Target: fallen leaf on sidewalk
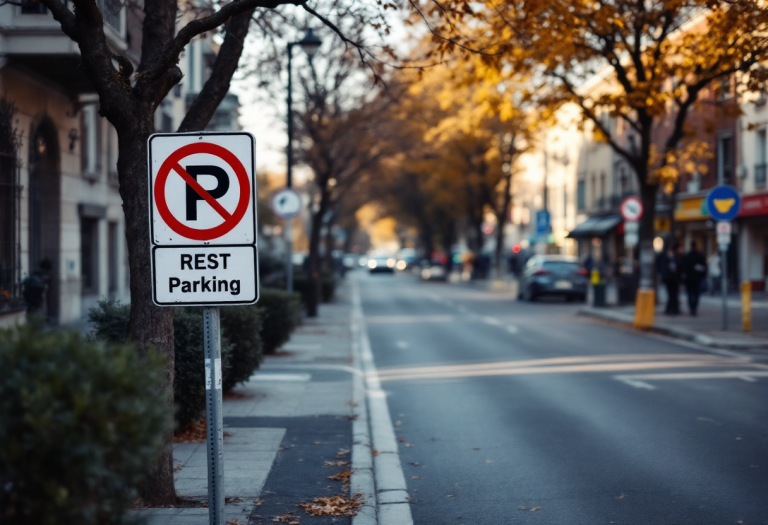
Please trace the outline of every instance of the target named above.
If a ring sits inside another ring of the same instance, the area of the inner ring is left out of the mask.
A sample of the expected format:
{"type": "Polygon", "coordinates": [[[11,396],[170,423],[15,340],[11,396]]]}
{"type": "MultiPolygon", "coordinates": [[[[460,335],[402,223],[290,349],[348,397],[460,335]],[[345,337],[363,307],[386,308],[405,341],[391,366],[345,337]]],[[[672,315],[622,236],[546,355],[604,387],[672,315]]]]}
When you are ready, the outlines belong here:
{"type": "Polygon", "coordinates": [[[422,476],[412,476],[412,479],[417,480],[423,479],[422,478],[422,476]]]}
{"type": "Polygon", "coordinates": [[[405,447],[411,448],[409,447],[413,447],[415,446],[411,443],[407,443],[406,442],[405,447]]]}
{"type": "Polygon", "coordinates": [[[519,510],[527,510],[527,507],[525,506],[519,506],[519,508],[518,506],[519,510]]]}
{"type": "Polygon", "coordinates": [[[346,516],[353,517],[357,515],[357,509],[363,504],[362,495],[358,493],[347,499],[341,496],[315,498],[312,503],[303,503],[299,505],[311,516],[346,516]]]}
{"type": "Polygon", "coordinates": [[[178,431],[174,434],[174,443],[192,443],[205,442],[207,438],[206,428],[206,424],[205,420],[198,421],[200,422],[189,424],[185,429],[178,431]]]}
{"type": "Polygon", "coordinates": [[[351,415],[347,417],[348,420],[353,421],[357,420],[358,416],[359,415],[351,415]]]}
{"type": "Polygon", "coordinates": [[[375,457],[379,455],[379,453],[377,449],[372,449],[372,455],[375,457]]]}
{"type": "Polygon", "coordinates": [[[405,438],[401,437],[400,437],[396,439],[398,440],[397,441],[401,443],[405,442],[405,438]]]}
{"type": "Polygon", "coordinates": [[[448,494],[446,497],[452,498],[457,497],[453,494],[448,494]]]}
{"type": "Polygon", "coordinates": [[[313,441],[312,444],[315,445],[320,445],[323,443],[319,441],[313,441]]]}
{"type": "Polygon", "coordinates": [[[535,512],[541,510],[541,507],[534,507],[530,509],[530,512],[535,512]]]}
{"type": "Polygon", "coordinates": [[[351,475],[351,472],[345,470],[331,476],[328,476],[328,479],[335,481],[343,481],[349,479],[351,475]]]}
{"type": "Polygon", "coordinates": [[[294,516],[292,512],[288,512],[281,516],[276,516],[272,518],[271,522],[277,522],[299,524],[298,517],[294,516]]]}
{"type": "Polygon", "coordinates": [[[342,458],[350,453],[350,449],[341,448],[337,454],[336,457],[337,459],[341,459],[342,458]]]}
{"type": "Polygon", "coordinates": [[[395,426],[401,426],[402,424],[402,422],[398,420],[398,421],[395,422],[395,426]]]}
{"type": "Polygon", "coordinates": [[[351,462],[347,461],[325,461],[323,466],[333,466],[342,467],[349,466],[351,462]]]}
{"type": "Polygon", "coordinates": [[[241,521],[238,519],[231,519],[226,522],[226,525],[243,525],[241,521]]]}
{"type": "Polygon", "coordinates": [[[418,462],[411,462],[410,464],[414,466],[420,466],[420,463],[418,462]]]}

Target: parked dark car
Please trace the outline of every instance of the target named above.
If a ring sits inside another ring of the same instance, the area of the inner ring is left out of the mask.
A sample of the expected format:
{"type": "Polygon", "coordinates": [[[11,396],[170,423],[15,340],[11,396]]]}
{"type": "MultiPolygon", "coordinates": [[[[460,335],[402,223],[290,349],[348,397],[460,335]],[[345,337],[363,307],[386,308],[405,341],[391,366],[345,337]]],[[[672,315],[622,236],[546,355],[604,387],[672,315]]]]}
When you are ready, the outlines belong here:
{"type": "Polygon", "coordinates": [[[570,256],[548,255],[535,255],[527,261],[519,281],[518,299],[533,301],[540,296],[549,295],[561,295],[570,301],[574,299],[582,301],[586,299],[588,281],[586,269],[580,267],[577,257],[570,256]]]}

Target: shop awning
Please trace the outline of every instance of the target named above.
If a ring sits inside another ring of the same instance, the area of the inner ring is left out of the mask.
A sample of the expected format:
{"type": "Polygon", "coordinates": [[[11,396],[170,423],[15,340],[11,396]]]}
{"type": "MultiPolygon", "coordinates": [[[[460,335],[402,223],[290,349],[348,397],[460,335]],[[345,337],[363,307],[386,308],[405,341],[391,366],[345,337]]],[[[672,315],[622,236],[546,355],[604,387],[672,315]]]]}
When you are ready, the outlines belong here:
{"type": "Polygon", "coordinates": [[[568,234],[567,238],[577,238],[600,237],[605,235],[623,221],[620,215],[608,215],[610,216],[593,217],[580,224],[568,234]]]}

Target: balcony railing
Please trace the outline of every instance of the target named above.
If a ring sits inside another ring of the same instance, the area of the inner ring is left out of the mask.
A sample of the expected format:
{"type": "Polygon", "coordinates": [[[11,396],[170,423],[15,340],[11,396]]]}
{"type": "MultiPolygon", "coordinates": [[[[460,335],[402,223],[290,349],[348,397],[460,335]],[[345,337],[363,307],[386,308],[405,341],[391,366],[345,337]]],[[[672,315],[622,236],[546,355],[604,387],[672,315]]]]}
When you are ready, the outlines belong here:
{"type": "Polygon", "coordinates": [[[766,163],[756,164],[754,170],[755,168],[754,179],[756,188],[764,188],[766,185],[766,163]]]}

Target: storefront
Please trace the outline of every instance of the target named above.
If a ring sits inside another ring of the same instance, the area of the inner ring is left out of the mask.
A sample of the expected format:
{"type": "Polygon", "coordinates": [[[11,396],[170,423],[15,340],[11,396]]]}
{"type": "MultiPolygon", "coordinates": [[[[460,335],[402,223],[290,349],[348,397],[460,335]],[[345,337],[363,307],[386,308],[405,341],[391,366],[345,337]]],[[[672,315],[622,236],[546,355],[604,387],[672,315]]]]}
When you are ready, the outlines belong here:
{"type": "Polygon", "coordinates": [[[765,291],[768,274],[768,193],[743,196],[741,210],[737,219],[740,227],[739,243],[740,274],[742,280],[749,280],[752,284],[752,289],[756,291],[765,291]]]}

